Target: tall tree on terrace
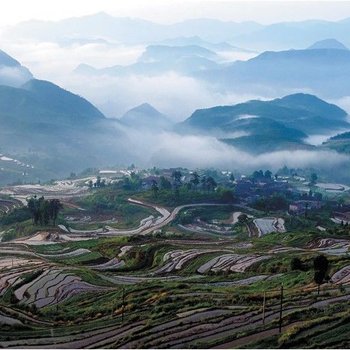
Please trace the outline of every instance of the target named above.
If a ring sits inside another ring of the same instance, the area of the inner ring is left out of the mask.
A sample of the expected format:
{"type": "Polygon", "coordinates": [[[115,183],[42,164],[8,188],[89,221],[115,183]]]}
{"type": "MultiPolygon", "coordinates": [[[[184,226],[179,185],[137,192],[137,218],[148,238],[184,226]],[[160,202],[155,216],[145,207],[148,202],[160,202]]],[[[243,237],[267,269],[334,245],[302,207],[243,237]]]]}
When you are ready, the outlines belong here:
{"type": "Polygon", "coordinates": [[[54,227],[56,225],[56,221],[60,210],[63,209],[63,206],[59,199],[51,199],[49,202],[49,207],[50,219],[52,219],[54,227]]]}
{"type": "Polygon", "coordinates": [[[329,268],[329,262],[327,258],[323,255],[318,255],[320,256],[315,257],[313,262],[314,264],[314,271],[315,269],[314,280],[315,282],[318,286],[318,295],[320,291],[320,286],[323,282],[327,276],[328,266],[329,268]]]}
{"type": "Polygon", "coordinates": [[[157,198],[159,189],[157,181],[153,179],[152,181],[151,188],[154,197],[157,198]]]}
{"type": "Polygon", "coordinates": [[[27,200],[27,206],[29,209],[32,217],[32,221],[34,225],[40,224],[41,226],[49,224],[51,219],[54,226],[56,223],[57,217],[59,212],[63,207],[58,199],[47,200],[43,197],[38,198],[35,196],[27,200]]]}
{"type": "Polygon", "coordinates": [[[318,178],[317,174],[316,173],[312,173],[310,177],[310,185],[314,186],[317,182],[318,178]]]}
{"type": "Polygon", "coordinates": [[[27,206],[31,214],[32,218],[32,222],[35,226],[37,223],[35,219],[36,219],[36,196],[27,199],[27,206]]]}
{"type": "Polygon", "coordinates": [[[190,181],[190,183],[194,186],[192,187],[196,190],[200,182],[200,177],[197,172],[193,172],[191,175],[192,177],[190,181]]]}
{"type": "Polygon", "coordinates": [[[173,186],[176,198],[180,197],[179,196],[179,190],[182,184],[181,180],[182,176],[182,174],[179,170],[175,170],[174,172],[173,170],[172,176],[173,182],[173,186]]]}

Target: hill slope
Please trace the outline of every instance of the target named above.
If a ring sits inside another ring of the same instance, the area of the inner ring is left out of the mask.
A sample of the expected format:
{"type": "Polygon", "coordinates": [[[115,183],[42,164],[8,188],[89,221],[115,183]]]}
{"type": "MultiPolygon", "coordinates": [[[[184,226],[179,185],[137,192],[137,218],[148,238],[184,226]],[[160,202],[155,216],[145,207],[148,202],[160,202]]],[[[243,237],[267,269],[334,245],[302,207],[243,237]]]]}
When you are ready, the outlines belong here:
{"type": "Polygon", "coordinates": [[[322,147],[334,150],[340,153],[345,153],[350,154],[350,132],[346,132],[337,135],[328,139],[327,141],[322,144],[322,147]]]}
{"type": "Polygon", "coordinates": [[[295,94],[269,101],[259,101],[255,100],[231,106],[220,106],[196,111],[187,119],[176,126],[176,130],[181,133],[187,132],[212,135],[233,145],[255,153],[259,153],[276,149],[305,148],[311,148],[304,141],[308,135],[324,133],[328,133],[332,130],[339,130],[350,127],[346,120],[346,112],[334,105],[328,103],[312,95],[302,94],[295,94]]]}
{"type": "Polygon", "coordinates": [[[99,110],[86,100],[51,83],[45,81],[31,80],[20,88],[16,88],[5,86],[0,86],[0,122],[2,126],[0,130],[0,146],[2,153],[11,155],[22,161],[34,165],[36,169],[41,169],[41,178],[55,177],[61,175],[87,167],[103,165],[111,161],[121,160],[123,155],[127,156],[127,151],[123,149],[122,141],[125,137],[116,122],[105,118],[99,110]]]}
{"type": "Polygon", "coordinates": [[[350,50],[328,49],[308,49],[304,50],[292,50],[275,52],[269,51],[263,53],[247,61],[238,61],[228,65],[222,65],[212,70],[199,73],[195,76],[220,86],[224,89],[242,93],[246,92],[260,94],[265,97],[267,92],[273,94],[280,94],[282,90],[287,93],[290,91],[311,91],[316,94],[330,98],[342,97],[347,96],[350,86],[350,81],[348,77],[350,73],[350,50]]]}
{"type": "Polygon", "coordinates": [[[22,66],[19,62],[6,53],[0,49],[0,85],[4,85],[17,87],[21,85],[29,80],[33,78],[32,74],[27,68],[22,66]]]}

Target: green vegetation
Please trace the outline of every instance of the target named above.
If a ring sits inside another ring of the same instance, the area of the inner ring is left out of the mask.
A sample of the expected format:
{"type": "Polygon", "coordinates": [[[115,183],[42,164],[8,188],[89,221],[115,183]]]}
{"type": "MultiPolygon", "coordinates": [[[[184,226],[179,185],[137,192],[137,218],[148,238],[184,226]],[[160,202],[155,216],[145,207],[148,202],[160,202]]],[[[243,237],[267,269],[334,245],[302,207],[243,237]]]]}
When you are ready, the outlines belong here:
{"type": "MultiPolygon", "coordinates": [[[[5,288],[0,300],[0,312],[21,320],[25,326],[18,333],[16,325],[0,329],[0,344],[8,345],[5,341],[11,341],[15,344],[40,347],[40,338],[50,338],[58,346],[83,341],[86,347],[115,347],[144,348],[173,347],[185,348],[212,347],[237,341],[238,346],[272,347],[335,346],[347,344],[342,332],[347,331],[349,286],[341,280],[329,281],[336,273],[350,265],[347,242],[350,236],[348,226],[333,223],[330,219],[333,210],[332,203],[326,201],[324,206],[299,215],[287,215],[288,203],[299,198],[297,194],[274,194],[260,196],[260,201],[245,202],[237,193],[229,173],[222,179],[215,171],[187,173],[182,169],[173,171],[173,177],[149,178],[147,184],[139,172],[117,182],[91,187],[84,196],[69,200],[57,218],[59,222],[77,229],[93,231],[86,233],[65,233],[52,226],[34,226],[28,216],[28,209],[15,210],[3,216],[4,238],[18,237],[45,230],[54,235],[50,244],[23,244],[10,243],[0,254],[0,259],[12,259],[13,267],[2,270],[0,274],[22,271],[18,280],[5,288]],[[177,205],[209,202],[216,206],[196,206],[183,208],[175,218],[152,232],[119,236],[109,236],[106,227],[121,228],[138,228],[140,221],[152,215],[158,218],[161,214],[147,205],[164,206],[170,211],[177,205]],[[269,217],[284,218],[287,232],[267,233],[260,237],[253,229],[254,219],[269,217]],[[278,334],[281,284],[284,288],[282,311],[282,334],[278,334]],[[145,202],[145,205],[131,204],[129,198],[145,202]],[[261,321],[265,304],[265,324],[261,321]],[[17,298],[22,292],[24,298],[19,302],[17,298]],[[313,335],[314,342],[308,339],[308,333],[313,335]],[[324,226],[324,232],[317,229],[318,225],[324,226]],[[92,232],[103,227],[105,232],[92,232]],[[327,332],[329,336],[324,338],[321,332],[327,332]],[[331,336],[327,327],[334,330],[331,336]]],[[[256,171],[248,178],[257,186],[265,181],[274,181],[270,171],[256,171]]],[[[163,174],[160,170],[154,169],[151,174],[163,174]]]]}
{"type": "Polygon", "coordinates": [[[31,214],[32,220],[34,225],[38,225],[38,224],[47,226],[51,219],[53,227],[54,225],[55,227],[59,211],[64,207],[58,199],[45,200],[43,196],[39,198],[35,196],[28,200],[27,206],[31,214]]]}

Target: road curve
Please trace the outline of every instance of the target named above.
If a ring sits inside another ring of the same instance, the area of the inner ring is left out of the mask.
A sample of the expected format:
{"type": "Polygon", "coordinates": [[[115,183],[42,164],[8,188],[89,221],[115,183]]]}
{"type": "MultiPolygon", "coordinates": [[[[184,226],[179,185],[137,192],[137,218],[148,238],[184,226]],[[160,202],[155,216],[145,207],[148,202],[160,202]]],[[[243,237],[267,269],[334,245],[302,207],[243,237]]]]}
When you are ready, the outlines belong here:
{"type": "Polygon", "coordinates": [[[130,235],[141,234],[145,235],[149,233],[159,229],[167,225],[173,221],[180,211],[186,208],[201,206],[219,206],[232,205],[230,204],[223,204],[205,203],[201,203],[182,205],[177,207],[170,213],[167,209],[151,204],[146,203],[129,198],[128,201],[133,204],[140,205],[152,208],[158,212],[163,216],[160,218],[149,220],[142,224],[136,229],[124,230],[111,230],[98,234],[102,236],[107,236],[130,235]]]}

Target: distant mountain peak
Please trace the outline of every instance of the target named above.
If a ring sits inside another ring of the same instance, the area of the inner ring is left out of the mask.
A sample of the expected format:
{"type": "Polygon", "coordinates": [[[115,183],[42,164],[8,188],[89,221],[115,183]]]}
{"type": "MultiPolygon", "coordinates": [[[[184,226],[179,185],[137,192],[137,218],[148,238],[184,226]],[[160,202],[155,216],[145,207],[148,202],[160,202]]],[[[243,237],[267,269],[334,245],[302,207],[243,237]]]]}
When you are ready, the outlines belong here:
{"type": "Polygon", "coordinates": [[[134,107],[125,113],[121,118],[123,120],[129,119],[131,116],[133,117],[137,116],[139,118],[154,118],[165,117],[165,116],[149,103],[146,102],[134,107]]]}
{"type": "Polygon", "coordinates": [[[131,109],[129,112],[140,112],[148,114],[154,113],[159,114],[161,114],[157,109],[150,104],[146,102],[145,102],[131,109]]]}
{"type": "Polygon", "coordinates": [[[129,126],[137,129],[138,128],[144,129],[146,128],[157,127],[162,129],[166,129],[171,125],[171,121],[163,114],[160,112],[149,103],[143,103],[135,107],[126,112],[120,119],[122,123],[129,126]]]}
{"type": "Polygon", "coordinates": [[[96,73],[96,68],[95,68],[92,66],[84,63],[80,63],[73,71],[73,73],[80,74],[92,74],[96,73]]]}
{"type": "Polygon", "coordinates": [[[339,41],[333,38],[329,38],[331,39],[326,39],[319,41],[316,42],[306,49],[312,50],[313,49],[331,49],[348,50],[348,48],[343,44],[339,41]]]}

